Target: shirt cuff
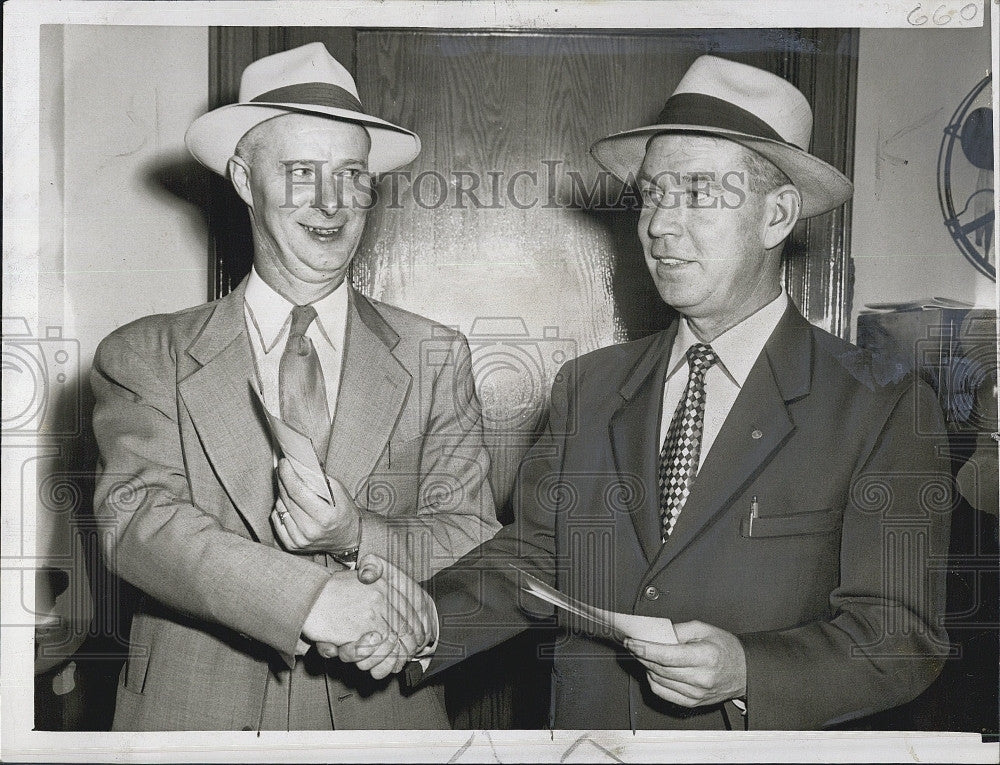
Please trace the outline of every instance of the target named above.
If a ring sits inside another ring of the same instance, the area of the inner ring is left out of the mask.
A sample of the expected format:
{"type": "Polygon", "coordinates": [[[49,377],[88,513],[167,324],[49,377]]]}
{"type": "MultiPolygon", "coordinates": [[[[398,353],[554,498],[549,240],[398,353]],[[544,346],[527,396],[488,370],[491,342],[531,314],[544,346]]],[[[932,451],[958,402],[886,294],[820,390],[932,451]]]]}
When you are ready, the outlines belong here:
{"type": "Polygon", "coordinates": [[[421,666],[424,671],[426,671],[431,662],[434,653],[437,647],[440,631],[440,625],[438,613],[433,599],[428,598],[432,611],[432,633],[429,640],[426,645],[417,652],[411,661],[417,661],[421,666]]]}

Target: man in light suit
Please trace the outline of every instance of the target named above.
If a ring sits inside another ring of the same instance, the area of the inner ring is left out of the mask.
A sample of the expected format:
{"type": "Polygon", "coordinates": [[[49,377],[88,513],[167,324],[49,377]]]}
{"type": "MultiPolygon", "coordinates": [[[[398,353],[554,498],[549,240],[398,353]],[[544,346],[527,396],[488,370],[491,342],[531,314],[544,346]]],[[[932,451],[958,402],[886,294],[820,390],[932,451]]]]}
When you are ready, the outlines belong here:
{"type": "Polygon", "coordinates": [[[372,198],[370,176],[408,163],[420,150],[415,134],[363,112],[352,77],[319,42],[260,59],[244,71],[238,103],[209,112],[192,125],[185,140],[197,160],[228,178],[249,209],[254,246],[254,270],[233,292],[219,300],[170,315],[148,316],[113,332],[97,350],[92,378],[100,467],[95,506],[112,531],[103,538],[107,564],[143,594],[132,623],[129,659],[121,675],[114,724],[117,730],[219,729],[448,728],[439,687],[404,695],[395,676],[400,660],[372,660],[360,668],[336,659],[337,647],[368,633],[378,644],[413,651],[425,642],[426,626],[403,598],[383,604],[395,568],[421,579],[449,564],[498,530],[466,340],[428,320],[367,298],[351,288],[346,280],[372,198]],[[332,501],[321,500],[273,444],[258,400],[310,439],[327,476],[332,501]],[[386,574],[373,584],[362,584],[352,566],[369,553],[386,574]],[[424,364],[428,342],[438,351],[435,366],[424,364]]]}
{"type": "MultiPolygon", "coordinates": [[[[554,383],[548,429],[522,462],[513,495],[516,522],[428,583],[439,617],[438,647],[425,678],[553,616],[546,604],[526,593],[514,566],[593,606],[656,619],[653,640],[622,640],[584,620],[558,615],[559,638],[553,647],[551,726],[560,728],[809,729],[828,726],[906,702],[926,688],[939,671],[949,644],[942,623],[951,479],[932,433],[942,433],[940,412],[929,388],[912,377],[899,379],[860,350],[805,321],[780,283],[782,246],[798,221],[836,208],[851,196],[851,184],[840,172],[807,152],[813,115],[804,95],[782,78],[752,67],[706,55],[694,61],[654,125],[612,135],[591,148],[597,161],[623,181],[636,184],[643,200],[637,229],[649,270],[662,299],[681,315],[671,328],[643,339],[594,351],[565,366],[554,383]]],[[[350,647],[351,657],[364,656],[363,646],[350,647]]]]}

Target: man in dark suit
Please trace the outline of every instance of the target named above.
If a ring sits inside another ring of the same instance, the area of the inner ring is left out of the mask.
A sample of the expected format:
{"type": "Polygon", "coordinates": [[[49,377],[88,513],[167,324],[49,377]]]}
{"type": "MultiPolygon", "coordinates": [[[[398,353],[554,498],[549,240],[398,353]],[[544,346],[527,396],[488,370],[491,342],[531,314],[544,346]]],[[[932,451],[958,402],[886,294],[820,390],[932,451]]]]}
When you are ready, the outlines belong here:
{"type": "Polygon", "coordinates": [[[781,284],[781,246],[799,220],[832,210],[850,198],[851,184],[840,172],[808,153],[812,113],[805,96],[779,76],[707,55],[692,64],[655,125],[613,135],[594,144],[594,158],[620,179],[637,184],[643,203],[637,230],[658,293],[681,317],[663,333],[592,352],[566,365],[555,380],[548,427],[521,465],[513,497],[516,522],[428,583],[439,614],[439,642],[427,676],[538,623],[551,625],[551,609],[527,593],[513,565],[574,597],[603,609],[661,619],[649,640],[616,640],[586,621],[558,614],[559,638],[553,646],[551,725],[558,728],[809,729],[827,726],[906,702],[921,692],[939,672],[948,643],[942,620],[951,482],[936,440],[918,435],[918,423],[940,433],[940,413],[930,389],[911,377],[898,379],[857,348],[808,323],[788,298],[781,284]]]}
{"type": "Polygon", "coordinates": [[[440,687],[403,696],[397,678],[385,678],[403,664],[387,658],[356,667],[333,659],[337,646],[374,632],[380,643],[412,650],[424,642],[425,625],[399,597],[389,610],[380,598],[393,576],[365,586],[353,568],[359,554],[379,556],[390,575],[397,567],[422,580],[488,538],[499,528],[486,475],[489,466],[472,382],[469,348],[462,336],[421,317],[367,298],[350,288],[345,276],[361,238],[371,200],[369,175],[407,164],[420,150],[414,133],[364,113],[351,75],[318,42],[259,60],[244,71],[239,102],[207,113],[192,125],[185,140],[197,160],[229,179],[249,210],[254,246],[253,271],[232,293],[216,301],[170,315],[148,316],[117,330],[100,344],[91,379],[96,398],[94,421],[101,463],[94,507],[111,531],[102,537],[107,564],[143,594],[132,622],[129,659],[121,674],[114,723],[116,730],[448,728],[440,687]],[[278,459],[258,400],[310,439],[333,495],[327,501],[311,491],[287,459],[278,459]],[[450,363],[425,364],[428,342],[450,363]]]}

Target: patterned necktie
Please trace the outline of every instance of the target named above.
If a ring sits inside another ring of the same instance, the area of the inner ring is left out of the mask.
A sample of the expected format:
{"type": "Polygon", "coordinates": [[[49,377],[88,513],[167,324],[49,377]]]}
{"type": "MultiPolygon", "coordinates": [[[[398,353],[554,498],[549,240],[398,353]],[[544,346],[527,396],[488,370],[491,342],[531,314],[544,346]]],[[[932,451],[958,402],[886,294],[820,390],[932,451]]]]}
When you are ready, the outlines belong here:
{"type": "Polygon", "coordinates": [[[325,460],[331,425],[328,411],[324,379],[318,356],[312,342],[305,333],[317,315],[314,306],[294,306],[291,312],[292,319],[288,337],[279,365],[279,393],[281,417],[291,426],[311,439],[321,465],[325,460]]]}
{"type": "Polygon", "coordinates": [[[662,539],[664,543],[672,532],[677,519],[690,492],[690,488],[699,466],[705,409],[705,376],[708,370],[719,359],[709,344],[695,343],[686,352],[689,368],[687,385],[675,411],[660,454],[658,477],[662,531],[662,539]]]}

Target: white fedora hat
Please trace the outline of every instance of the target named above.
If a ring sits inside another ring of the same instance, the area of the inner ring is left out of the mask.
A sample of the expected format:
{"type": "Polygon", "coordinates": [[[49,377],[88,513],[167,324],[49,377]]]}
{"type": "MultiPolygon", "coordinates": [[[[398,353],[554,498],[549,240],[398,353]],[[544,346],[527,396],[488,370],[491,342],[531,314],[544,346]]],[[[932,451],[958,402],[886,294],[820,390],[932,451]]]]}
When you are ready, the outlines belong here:
{"type": "Polygon", "coordinates": [[[247,66],[241,78],[238,102],[218,108],[198,118],[189,128],[185,137],[186,146],[197,160],[220,175],[226,176],[228,162],[239,140],[251,129],[265,120],[288,113],[303,113],[358,123],[365,127],[370,137],[369,170],[373,173],[387,172],[413,161],[420,151],[420,139],[412,132],[366,113],[361,105],[353,77],[327,50],[321,42],[315,42],[262,58],[247,66]]]}
{"type": "Polygon", "coordinates": [[[806,97],[789,82],[769,72],[743,64],[707,55],[695,60],[667,101],[655,124],[621,132],[597,141],[591,148],[592,155],[600,165],[626,183],[633,182],[643,161],[648,141],[654,135],[665,132],[699,133],[720,137],[742,144],[763,156],[784,172],[802,194],[802,218],[812,217],[836,208],[849,199],[853,192],[852,183],[838,170],[808,152],[812,131],[812,112],[806,97]]]}

